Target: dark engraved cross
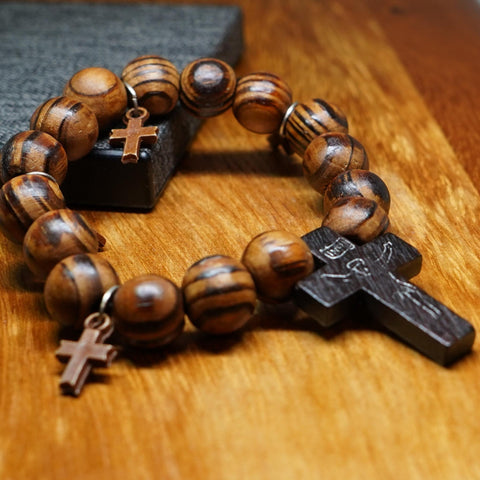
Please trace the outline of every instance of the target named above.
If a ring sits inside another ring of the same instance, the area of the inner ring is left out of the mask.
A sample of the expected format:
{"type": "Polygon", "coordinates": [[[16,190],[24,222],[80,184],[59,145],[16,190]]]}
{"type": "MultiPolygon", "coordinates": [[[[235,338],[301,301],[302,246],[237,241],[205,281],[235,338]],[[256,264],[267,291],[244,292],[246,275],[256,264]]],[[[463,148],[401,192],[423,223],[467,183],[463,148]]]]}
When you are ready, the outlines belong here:
{"type": "Polygon", "coordinates": [[[113,330],[110,319],[108,325],[101,325],[102,328],[92,328],[88,326],[88,318],[86,324],[80,338],[77,342],[62,340],[59,348],[56,352],[57,358],[62,361],[69,361],[60,380],[60,386],[62,393],[77,396],[79,395],[88,376],[93,366],[108,367],[117,354],[117,350],[114,346],[103,343],[113,330]]]}
{"type": "Polygon", "coordinates": [[[138,107],[138,111],[136,114],[134,108],[130,109],[125,116],[126,129],[113,129],[110,134],[109,141],[112,146],[119,146],[124,145],[123,155],[121,159],[122,163],[137,163],[139,158],[139,152],[141,143],[152,145],[156,142],[158,133],[158,127],[154,126],[144,127],[143,124],[149,117],[148,111],[142,107],[138,107]]]}
{"type": "Polygon", "coordinates": [[[302,237],[309,247],[315,259],[317,270],[311,275],[297,284],[294,295],[296,303],[323,326],[328,327],[341,320],[352,306],[358,307],[359,301],[364,302],[377,321],[408,344],[439,364],[446,365],[453,362],[471,350],[475,336],[473,326],[407,280],[421,270],[421,255],[416,249],[393,234],[388,233],[362,246],[358,246],[323,226],[302,237]]]}

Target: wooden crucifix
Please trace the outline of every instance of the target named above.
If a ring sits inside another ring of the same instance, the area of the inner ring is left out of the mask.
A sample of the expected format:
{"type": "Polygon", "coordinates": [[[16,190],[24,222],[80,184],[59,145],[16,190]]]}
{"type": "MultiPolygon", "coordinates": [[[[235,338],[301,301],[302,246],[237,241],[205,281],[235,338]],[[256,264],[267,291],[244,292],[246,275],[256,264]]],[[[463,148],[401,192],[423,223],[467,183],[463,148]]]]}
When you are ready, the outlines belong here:
{"type": "Polygon", "coordinates": [[[416,249],[393,234],[388,233],[362,246],[358,246],[323,226],[302,237],[312,251],[317,268],[314,273],[297,284],[294,295],[296,304],[323,326],[328,327],[341,320],[353,305],[358,309],[359,301],[364,303],[379,323],[417,350],[441,365],[450,364],[471,350],[475,336],[475,331],[471,324],[457,315],[442,304],[408,281],[421,270],[421,255],[416,249]]]}
{"type": "Polygon", "coordinates": [[[95,321],[99,314],[94,313],[85,322],[85,327],[78,342],[62,340],[59,347],[56,352],[56,356],[59,360],[68,362],[60,380],[60,386],[62,393],[77,396],[80,394],[84,384],[93,367],[108,367],[117,355],[117,349],[112,345],[102,343],[113,333],[113,327],[110,318],[105,315],[105,320],[99,325],[95,325],[95,321]]]}
{"type": "Polygon", "coordinates": [[[133,108],[128,111],[125,117],[126,129],[113,129],[110,134],[109,141],[112,146],[124,146],[122,158],[122,163],[137,163],[139,158],[140,148],[142,143],[152,146],[156,143],[158,132],[158,127],[154,126],[143,127],[145,122],[149,117],[148,111],[142,107],[138,107],[138,109],[133,108]]]}

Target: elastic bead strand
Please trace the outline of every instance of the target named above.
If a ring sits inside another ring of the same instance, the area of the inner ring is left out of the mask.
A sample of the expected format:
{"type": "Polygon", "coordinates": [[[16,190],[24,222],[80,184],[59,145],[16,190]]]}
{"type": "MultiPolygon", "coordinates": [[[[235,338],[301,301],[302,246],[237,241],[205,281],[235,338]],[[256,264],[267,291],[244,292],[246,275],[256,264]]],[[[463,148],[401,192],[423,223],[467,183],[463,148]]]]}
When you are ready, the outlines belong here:
{"type": "Polygon", "coordinates": [[[286,113],[292,102],[292,95],[290,87],[280,78],[276,75],[264,72],[260,72],[247,75],[239,79],[233,105],[233,112],[238,122],[245,128],[255,133],[268,134],[278,132],[286,113]]]}

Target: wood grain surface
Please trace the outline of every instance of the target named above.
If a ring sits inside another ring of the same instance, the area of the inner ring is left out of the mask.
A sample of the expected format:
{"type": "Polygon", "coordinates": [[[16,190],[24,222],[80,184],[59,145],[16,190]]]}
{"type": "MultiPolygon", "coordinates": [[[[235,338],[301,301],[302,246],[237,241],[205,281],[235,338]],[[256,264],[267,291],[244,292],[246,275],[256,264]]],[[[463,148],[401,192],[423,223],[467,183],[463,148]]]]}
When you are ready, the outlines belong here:
{"type": "MultiPolygon", "coordinates": [[[[19,248],[2,238],[0,262],[0,476],[1,480],[40,479],[276,479],[480,479],[480,358],[476,341],[473,353],[449,368],[442,368],[374,327],[363,318],[350,318],[343,326],[325,331],[291,306],[260,308],[243,334],[215,341],[195,332],[192,326],[174,345],[156,353],[124,354],[107,370],[98,371],[78,399],[59,396],[58,381],[63,367],[53,355],[63,334],[46,313],[41,294],[29,284],[19,248]]],[[[297,101],[320,97],[339,105],[349,119],[351,134],[362,142],[369,155],[371,167],[390,188],[392,232],[414,245],[424,255],[423,271],[412,281],[480,329],[479,299],[480,265],[479,220],[480,92],[480,5],[474,0],[241,0],[245,16],[246,51],[236,73],[272,71],[288,82],[297,101]]],[[[188,265],[208,254],[227,254],[239,259],[248,240],[264,230],[282,228],[301,235],[321,225],[321,198],[303,179],[299,162],[271,151],[265,137],[246,131],[228,113],[207,121],[153,213],[82,212],[108,240],[104,255],[117,269],[122,281],[143,273],[164,274],[179,284],[188,265]]]]}

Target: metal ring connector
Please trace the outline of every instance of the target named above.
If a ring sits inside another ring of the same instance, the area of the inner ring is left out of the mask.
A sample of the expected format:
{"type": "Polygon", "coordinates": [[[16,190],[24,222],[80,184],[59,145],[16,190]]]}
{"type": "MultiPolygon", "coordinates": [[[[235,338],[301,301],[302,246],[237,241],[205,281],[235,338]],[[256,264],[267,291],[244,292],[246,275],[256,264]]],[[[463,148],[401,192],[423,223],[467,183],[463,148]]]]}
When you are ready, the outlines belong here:
{"type": "Polygon", "coordinates": [[[278,133],[281,138],[284,138],[286,124],[290,115],[291,115],[298,104],[298,102],[293,102],[288,108],[282,120],[278,133]]]}
{"type": "Polygon", "coordinates": [[[138,102],[138,98],[135,90],[131,85],[124,81],[124,85],[130,96],[133,107],[135,111],[135,116],[138,116],[139,106],[138,102]]]}
{"type": "Polygon", "coordinates": [[[107,309],[109,310],[115,294],[119,287],[119,285],[115,285],[108,289],[103,295],[100,303],[98,315],[107,315],[107,309]]]}

